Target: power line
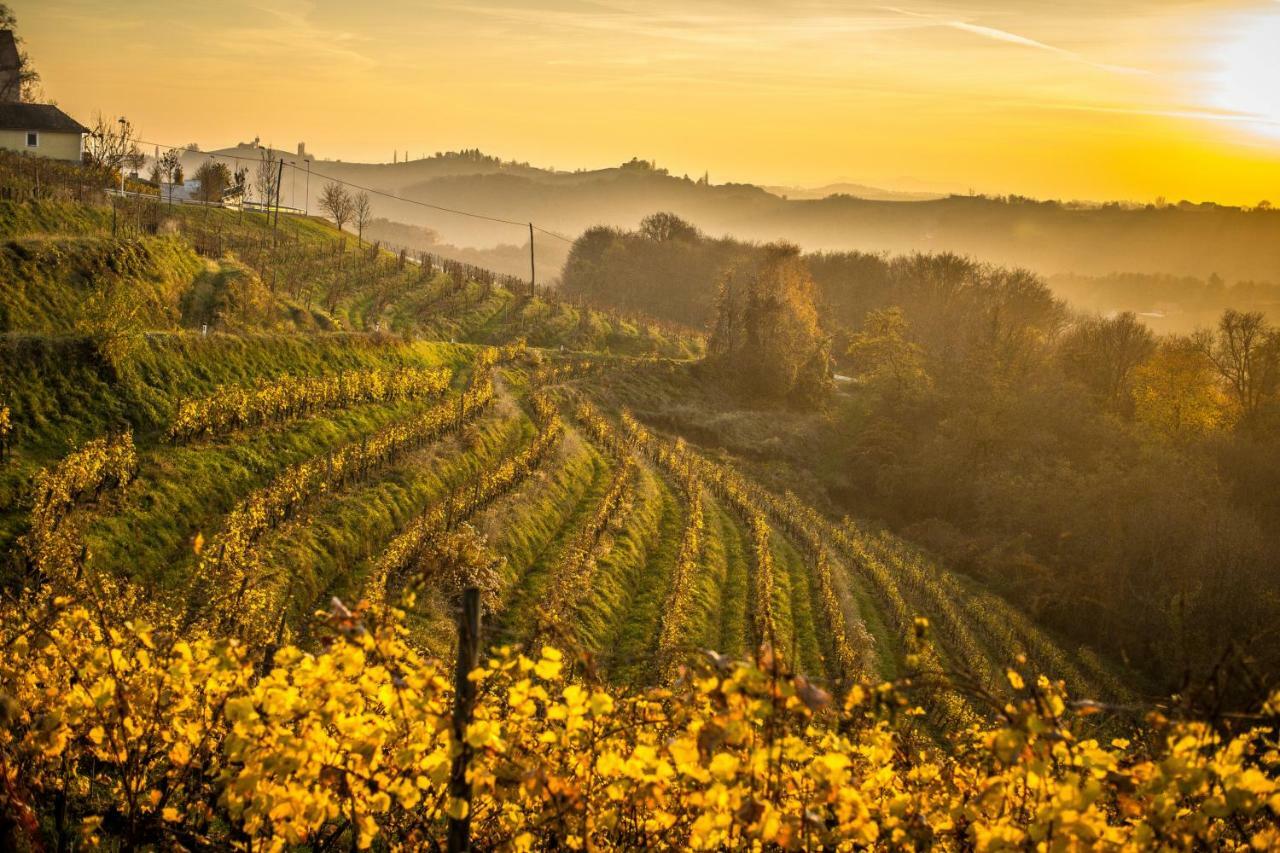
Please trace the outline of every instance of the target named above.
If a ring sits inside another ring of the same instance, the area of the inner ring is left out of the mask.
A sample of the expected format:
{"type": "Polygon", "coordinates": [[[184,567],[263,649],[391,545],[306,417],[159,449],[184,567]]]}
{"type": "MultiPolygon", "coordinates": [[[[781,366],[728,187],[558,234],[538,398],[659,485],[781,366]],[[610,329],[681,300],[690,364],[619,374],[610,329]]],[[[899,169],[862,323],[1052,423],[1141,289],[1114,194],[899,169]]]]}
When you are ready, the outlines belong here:
{"type": "MultiPolygon", "coordinates": [[[[348,187],[402,202],[434,210],[522,228],[531,227],[537,231],[570,244],[574,243],[572,239],[529,222],[522,222],[448,207],[405,197],[320,173],[312,169],[308,169],[309,173],[319,178],[348,187]]],[[[190,151],[194,154],[203,154],[208,157],[228,159],[247,162],[260,163],[262,157],[254,158],[208,152],[190,151]]],[[[190,150],[182,147],[143,140],[136,140],[140,144],[175,150],[190,150]]],[[[296,162],[284,160],[283,155],[279,161],[293,169],[298,169],[296,162]]]]}

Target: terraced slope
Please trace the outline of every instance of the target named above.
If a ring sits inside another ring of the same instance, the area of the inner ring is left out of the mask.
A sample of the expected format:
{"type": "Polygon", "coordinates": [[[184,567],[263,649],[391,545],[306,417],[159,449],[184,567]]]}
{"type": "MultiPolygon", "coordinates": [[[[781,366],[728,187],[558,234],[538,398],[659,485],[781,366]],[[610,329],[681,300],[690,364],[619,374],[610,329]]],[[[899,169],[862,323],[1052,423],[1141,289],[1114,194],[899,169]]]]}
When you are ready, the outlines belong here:
{"type": "MultiPolygon", "coordinates": [[[[431,653],[449,654],[457,595],[464,584],[482,587],[490,641],[533,645],[550,640],[577,648],[604,677],[628,684],[671,682],[703,650],[773,660],[835,690],[860,679],[890,679],[913,670],[959,673],[961,688],[939,693],[928,712],[934,720],[971,720],[981,695],[1007,695],[1006,667],[1020,657],[1081,695],[1125,699],[1124,679],[1085,651],[1064,648],[996,596],[886,533],[824,516],[794,496],[765,490],[726,459],[641,423],[591,396],[604,383],[633,381],[631,354],[690,357],[700,346],[641,323],[511,290],[493,278],[459,279],[457,270],[426,270],[369,249],[338,246],[312,222],[294,223],[284,249],[267,245],[263,221],[220,223],[235,252],[202,258],[191,241],[215,226],[179,220],[170,237],[106,237],[92,213],[44,210],[0,217],[0,223],[40,223],[55,234],[14,234],[4,262],[24,283],[0,296],[7,320],[0,393],[15,425],[13,452],[0,469],[0,544],[9,555],[2,580],[10,587],[89,577],[142,590],[149,605],[185,622],[245,638],[267,652],[282,642],[316,643],[314,614],[334,600],[403,606],[414,642],[431,653]],[[312,292],[295,274],[270,287],[271,251],[290,253],[311,276],[330,276],[312,292]],[[88,307],[134,299],[141,308],[113,327],[88,307]],[[325,253],[338,252],[352,278],[336,291],[325,253]],[[919,644],[923,618],[934,643],[919,644]]],[[[666,369],[673,382],[687,381],[685,362],[673,358],[666,369]]],[[[649,370],[645,394],[664,393],[649,370]]]]}

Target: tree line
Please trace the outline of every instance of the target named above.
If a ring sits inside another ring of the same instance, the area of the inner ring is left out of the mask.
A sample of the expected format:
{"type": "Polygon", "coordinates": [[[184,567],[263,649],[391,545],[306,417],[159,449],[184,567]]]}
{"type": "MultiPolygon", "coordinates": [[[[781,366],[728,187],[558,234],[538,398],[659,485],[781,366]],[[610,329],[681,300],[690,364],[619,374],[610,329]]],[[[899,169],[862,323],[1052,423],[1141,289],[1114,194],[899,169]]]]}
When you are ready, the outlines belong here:
{"type": "Polygon", "coordinates": [[[795,249],[708,238],[671,215],[657,215],[632,232],[593,228],[573,247],[564,278],[565,290],[691,322],[700,316],[711,332],[705,364],[715,389],[736,388],[740,405],[783,404],[826,407],[821,439],[787,453],[817,477],[838,510],[888,524],[985,582],[1064,635],[1131,663],[1165,689],[1209,670],[1233,647],[1260,678],[1280,671],[1280,594],[1280,368],[1280,329],[1260,311],[1225,310],[1214,325],[1184,335],[1156,335],[1133,312],[1104,316],[1074,312],[1033,272],[984,264],[952,253],[887,256],[855,252],[802,255],[795,249]],[[843,373],[848,394],[831,394],[830,369],[843,373]]]}

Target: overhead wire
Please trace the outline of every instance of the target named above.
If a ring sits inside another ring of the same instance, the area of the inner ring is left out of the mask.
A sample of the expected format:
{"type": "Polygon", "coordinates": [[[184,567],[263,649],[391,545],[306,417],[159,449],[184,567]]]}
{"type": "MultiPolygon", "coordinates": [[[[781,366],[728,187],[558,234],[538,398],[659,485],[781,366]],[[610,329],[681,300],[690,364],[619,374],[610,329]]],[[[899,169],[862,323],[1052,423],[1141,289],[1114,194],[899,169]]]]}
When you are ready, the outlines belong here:
{"type": "MultiPolygon", "coordinates": [[[[447,213],[524,228],[531,228],[536,231],[564,242],[572,244],[574,240],[530,222],[523,222],[449,207],[402,196],[322,173],[308,167],[307,172],[314,177],[347,187],[401,202],[447,213]]],[[[230,154],[194,151],[182,146],[176,146],[145,140],[137,140],[138,144],[205,155],[212,158],[258,163],[262,162],[262,157],[252,158],[230,154]]],[[[282,156],[278,159],[294,170],[300,169],[295,162],[287,160],[282,156]]],[[[277,162],[274,157],[270,162],[277,162]]]]}

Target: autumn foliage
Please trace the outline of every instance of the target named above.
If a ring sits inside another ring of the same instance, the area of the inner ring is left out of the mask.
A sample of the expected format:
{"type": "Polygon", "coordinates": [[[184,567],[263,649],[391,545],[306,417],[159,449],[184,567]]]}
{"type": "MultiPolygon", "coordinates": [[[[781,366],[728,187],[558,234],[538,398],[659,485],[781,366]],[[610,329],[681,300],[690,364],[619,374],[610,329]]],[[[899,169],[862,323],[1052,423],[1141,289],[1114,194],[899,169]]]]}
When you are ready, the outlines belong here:
{"type": "MultiPolygon", "coordinates": [[[[473,673],[481,703],[465,737],[474,749],[472,824],[478,846],[507,849],[719,849],[761,844],[781,848],[1026,848],[1144,847],[1265,849],[1280,844],[1280,754],[1276,749],[1280,693],[1255,715],[1214,723],[1153,712],[1127,737],[1100,735],[1095,706],[1071,700],[1058,685],[1011,668],[1005,675],[1015,696],[971,728],[930,732],[917,702],[926,682],[859,683],[834,699],[766,649],[751,664],[715,657],[683,671],[670,687],[633,693],[604,687],[592,679],[589,659],[546,646],[532,650],[498,649],[473,673]]],[[[283,646],[261,671],[256,648],[136,617],[127,591],[104,600],[88,589],[76,595],[31,595],[5,603],[0,638],[0,809],[7,848],[34,847],[43,836],[66,843],[284,849],[298,845],[420,848],[441,843],[447,818],[466,807],[446,794],[452,753],[447,666],[415,652],[396,609],[348,610],[337,602],[324,619],[327,640],[315,651],[283,646]]]]}

